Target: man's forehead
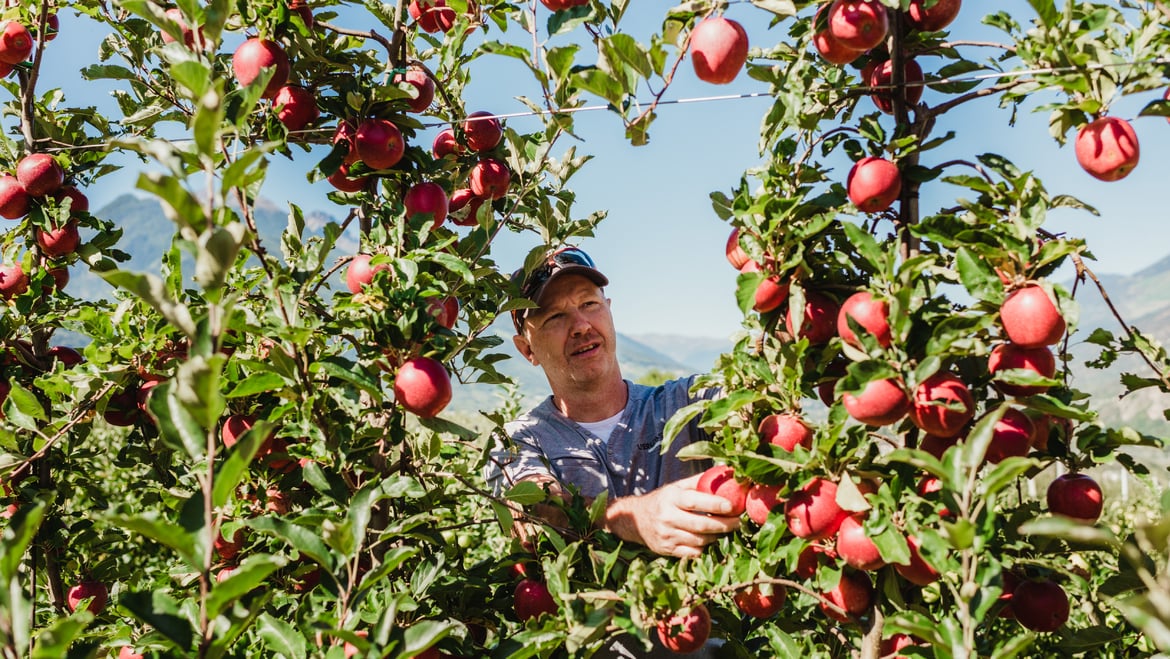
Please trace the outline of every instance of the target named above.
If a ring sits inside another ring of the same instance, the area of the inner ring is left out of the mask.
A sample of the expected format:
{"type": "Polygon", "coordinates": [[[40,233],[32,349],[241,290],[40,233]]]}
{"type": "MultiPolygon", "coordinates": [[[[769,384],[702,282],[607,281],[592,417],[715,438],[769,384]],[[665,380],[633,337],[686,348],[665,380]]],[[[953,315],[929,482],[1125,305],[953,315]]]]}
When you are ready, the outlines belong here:
{"type": "MultiPolygon", "coordinates": [[[[592,295],[603,295],[601,287],[585,276],[570,273],[566,273],[549,283],[541,293],[539,300],[536,300],[540,310],[550,309],[571,300],[592,295]]],[[[534,314],[539,310],[533,310],[534,314]]]]}

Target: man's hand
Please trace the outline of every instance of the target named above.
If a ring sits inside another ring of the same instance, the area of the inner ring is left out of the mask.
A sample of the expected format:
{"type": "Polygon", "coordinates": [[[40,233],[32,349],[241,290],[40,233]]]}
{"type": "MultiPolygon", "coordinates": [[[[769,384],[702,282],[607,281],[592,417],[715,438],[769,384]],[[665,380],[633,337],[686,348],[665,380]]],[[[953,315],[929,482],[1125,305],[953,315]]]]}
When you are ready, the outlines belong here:
{"type": "Polygon", "coordinates": [[[700,555],[703,548],[723,535],[740,527],[739,516],[729,516],[732,504],[722,497],[695,490],[700,474],[664,486],[644,495],[625,497],[612,501],[607,508],[602,527],[625,540],[643,544],[656,553],[680,557],[695,557],[700,555]]]}

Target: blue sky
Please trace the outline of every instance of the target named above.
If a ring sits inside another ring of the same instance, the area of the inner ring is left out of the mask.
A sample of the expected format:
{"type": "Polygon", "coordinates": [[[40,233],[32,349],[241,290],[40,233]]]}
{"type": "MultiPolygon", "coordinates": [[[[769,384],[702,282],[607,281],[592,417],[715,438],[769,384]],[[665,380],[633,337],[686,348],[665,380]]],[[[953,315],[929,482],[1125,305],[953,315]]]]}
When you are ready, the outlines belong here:
{"type": "MultiPolygon", "coordinates": [[[[573,180],[580,217],[602,208],[610,213],[593,238],[581,243],[611,279],[610,294],[619,331],[628,334],[660,333],[723,338],[738,330],[742,317],[734,302],[735,272],[724,258],[724,244],[730,228],[711,212],[710,191],[729,191],[745,170],[761,162],[756,148],[760,120],[770,105],[766,98],[662,106],[646,147],[630,147],[619,118],[602,110],[577,116],[578,150],[596,156],[573,180]]],[[[946,149],[931,153],[934,162],[997,152],[1040,174],[1051,193],[1073,193],[1102,211],[1099,219],[1084,213],[1063,212],[1050,219],[1049,230],[1086,237],[1099,262],[1091,267],[1099,272],[1130,274],[1170,254],[1165,204],[1161,198],[1167,183],[1158,156],[1170,147],[1170,125],[1158,117],[1138,118],[1134,124],[1142,144],[1143,163],[1122,182],[1102,183],[1086,175],[1076,163],[1070,143],[1061,149],[1048,135],[1047,115],[1022,112],[1013,128],[995,100],[981,100],[941,118],[937,134],[953,128],[960,136],[946,149]]],[[[92,85],[76,76],[80,63],[94,61],[100,34],[65,14],[61,37],[47,50],[48,79],[64,88],[71,102],[99,102],[92,85]]],[[[279,203],[287,201],[340,216],[344,211],[327,200],[328,184],[306,185],[304,175],[321,157],[298,152],[294,162],[277,157],[263,194],[279,203]]],[[[468,109],[510,113],[525,109],[514,97],[533,90],[516,88],[517,72],[506,65],[476,70],[468,90],[468,109]]],[[[744,74],[729,86],[711,86],[696,80],[687,61],[665,98],[678,99],[767,90],[744,74]]],[[[746,3],[733,3],[726,14],[747,26],[754,44],[775,42],[786,37],[787,23],[768,32],[769,14],[746,3]]],[[[508,236],[494,250],[498,263],[510,270],[537,241],[536,235],[508,236]]],[[[131,188],[134,175],[128,171],[86,191],[95,209],[131,188]]],[[[996,35],[978,23],[980,3],[970,2],[951,31],[957,37],[977,39],[996,35]]],[[[952,202],[956,191],[941,182],[924,186],[924,210],[952,202]]],[[[650,30],[673,3],[637,3],[643,29],[650,30]]],[[[1154,95],[1150,94],[1118,102],[1113,114],[1131,119],[1154,95]]],[[[1034,14],[1024,1],[996,3],[1025,23],[1034,14]]],[[[520,133],[537,129],[536,118],[514,118],[508,123],[520,133]]],[[[429,145],[438,127],[421,134],[420,143],[429,145]]],[[[928,90],[923,101],[933,104],[941,98],[928,90]]],[[[848,163],[837,169],[844,180],[848,163]]]]}

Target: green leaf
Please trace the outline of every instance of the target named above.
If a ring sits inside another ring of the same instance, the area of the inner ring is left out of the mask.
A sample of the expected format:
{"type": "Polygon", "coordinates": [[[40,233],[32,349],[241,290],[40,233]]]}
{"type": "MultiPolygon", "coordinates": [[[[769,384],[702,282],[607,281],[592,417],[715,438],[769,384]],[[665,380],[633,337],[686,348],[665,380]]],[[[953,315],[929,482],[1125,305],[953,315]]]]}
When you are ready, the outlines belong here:
{"type": "Polygon", "coordinates": [[[245,475],[259,448],[271,433],[274,425],[266,421],[258,421],[237,439],[237,443],[228,452],[228,456],[217,471],[213,487],[213,503],[217,508],[225,505],[245,475]]]}
{"type": "Polygon", "coordinates": [[[236,398],[252,396],[260,393],[282,389],[286,382],[279,374],[269,371],[253,372],[236,384],[234,388],[227,394],[227,398],[236,398]]]}
{"type": "Polygon", "coordinates": [[[977,299],[994,303],[1002,302],[1004,295],[1003,285],[998,276],[988,263],[974,254],[968,247],[960,247],[956,253],[956,265],[960,279],[967,291],[977,299]]]}
{"type": "Polygon", "coordinates": [[[216,583],[206,600],[208,615],[213,619],[225,611],[232,603],[261,585],[270,574],[287,563],[287,559],[267,554],[253,554],[241,561],[226,580],[216,583]]]}
{"type": "Polygon", "coordinates": [[[857,250],[859,256],[866,260],[876,271],[885,271],[885,257],[880,247],[871,235],[858,225],[852,222],[842,222],[841,226],[848,239],[857,250]]]}
{"type": "Polygon", "coordinates": [[[186,650],[191,648],[195,636],[191,621],[181,614],[179,604],[166,592],[159,590],[137,592],[126,592],[119,599],[119,604],[127,609],[137,617],[171,640],[181,649],[186,650]]]}
{"type": "Polygon", "coordinates": [[[197,329],[188,309],[185,305],[172,299],[166,289],[165,283],[159,277],[149,274],[141,274],[118,270],[112,270],[97,273],[110,284],[134,294],[151,306],[169,322],[189,337],[196,337],[197,329]]]}
{"type": "Polygon", "coordinates": [[[203,226],[206,221],[203,207],[193,194],[183,187],[181,181],[174,177],[158,172],[148,172],[140,175],[137,185],[140,189],[153,194],[162,202],[164,214],[181,229],[187,229],[197,236],[199,227],[203,226]]]}
{"type": "Polygon", "coordinates": [[[470,285],[475,283],[475,279],[469,267],[467,262],[460,258],[451,254],[440,252],[434,254],[431,258],[435,262],[451,272],[460,276],[463,282],[470,285]]]}
{"type": "Polygon", "coordinates": [[[334,569],[333,555],[328,548],[318,532],[273,516],[266,516],[249,519],[246,524],[251,528],[268,534],[283,540],[290,546],[303,555],[313,560],[330,572],[334,569]]]}
{"type": "Polygon", "coordinates": [[[192,570],[199,572],[203,570],[203,557],[195,553],[199,544],[194,536],[181,526],[160,518],[157,511],[149,510],[139,515],[113,515],[109,517],[110,523],[123,529],[146,537],[174,550],[192,570]]]}
{"type": "Polygon", "coordinates": [[[22,429],[34,431],[38,428],[38,422],[48,422],[42,402],[33,393],[14,380],[11,384],[11,388],[8,397],[3,406],[5,416],[8,421],[22,429]]]}
{"type": "Polygon", "coordinates": [[[417,656],[447,636],[453,630],[453,623],[435,620],[420,620],[406,628],[404,633],[405,643],[404,652],[413,656],[417,656]]]}
{"type": "Polygon", "coordinates": [[[215,291],[223,288],[228,273],[235,264],[239,252],[248,234],[248,228],[241,222],[234,221],[222,226],[211,227],[205,230],[198,236],[194,280],[207,291],[215,291]]]}
{"type": "Polygon", "coordinates": [[[173,384],[169,381],[156,386],[148,401],[148,411],[153,419],[163,442],[175,450],[184,452],[193,459],[198,460],[205,455],[207,443],[206,431],[181,402],[173,394],[173,384]]]}
{"type": "Polygon", "coordinates": [[[329,357],[316,362],[310,367],[310,371],[322,370],[330,376],[349,382],[370,394],[376,398],[380,398],[382,394],[378,383],[364,374],[354,362],[340,357],[329,357]]]}
{"type": "Polygon", "coordinates": [[[67,651],[74,642],[86,629],[93,620],[94,616],[85,608],[70,616],[57,618],[39,633],[35,641],[31,655],[31,659],[56,659],[67,656],[67,651]]]}
{"type": "Polygon", "coordinates": [[[1058,538],[1071,542],[1106,547],[1116,551],[1120,544],[1118,540],[1107,528],[1090,525],[1059,516],[1050,516],[1032,520],[1020,526],[1018,531],[1022,535],[1032,535],[1058,538]]]}
{"type": "Polygon", "coordinates": [[[544,502],[547,498],[544,488],[537,483],[529,480],[525,480],[517,483],[505,492],[504,497],[513,502],[519,505],[524,506],[536,504],[544,502]]]}
{"type": "Polygon", "coordinates": [[[1031,469],[1040,467],[1039,461],[1022,457],[1009,457],[1000,462],[982,479],[981,494],[986,497],[990,497],[1015,483],[1017,479],[1031,469]]]}
{"type": "Polygon", "coordinates": [[[0,588],[5,588],[18,577],[18,573],[25,558],[26,553],[43,521],[46,505],[42,500],[34,503],[20,506],[4,528],[0,532],[0,588]]]}
{"type": "Polygon", "coordinates": [[[788,17],[796,15],[795,3],[790,0],[750,0],[752,5],[770,12],[781,17],[788,17]]]}
{"type": "Polygon", "coordinates": [[[257,619],[256,630],[268,649],[277,654],[294,659],[302,659],[307,657],[307,650],[306,641],[303,635],[289,623],[274,617],[266,612],[262,612],[257,619]]]}
{"type": "Polygon", "coordinates": [[[664,454],[673,440],[680,433],[683,428],[697,416],[704,411],[709,403],[707,400],[701,400],[684,407],[675,412],[664,427],[661,450],[664,454]]]}

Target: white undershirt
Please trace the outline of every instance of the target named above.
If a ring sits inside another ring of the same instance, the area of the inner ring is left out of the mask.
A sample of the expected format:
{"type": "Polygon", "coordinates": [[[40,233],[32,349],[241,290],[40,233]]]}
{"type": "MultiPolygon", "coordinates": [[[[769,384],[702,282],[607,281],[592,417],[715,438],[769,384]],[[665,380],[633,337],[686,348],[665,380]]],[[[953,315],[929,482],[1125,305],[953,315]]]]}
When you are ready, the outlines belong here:
{"type": "Polygon", "coordinates": [[[608,442],[609,437],[618,424],[625,410],[623,409],[613,416],[603,420],[595,422],[575,422],[594,436],[600,439],[604,442],[608,442]]]}

